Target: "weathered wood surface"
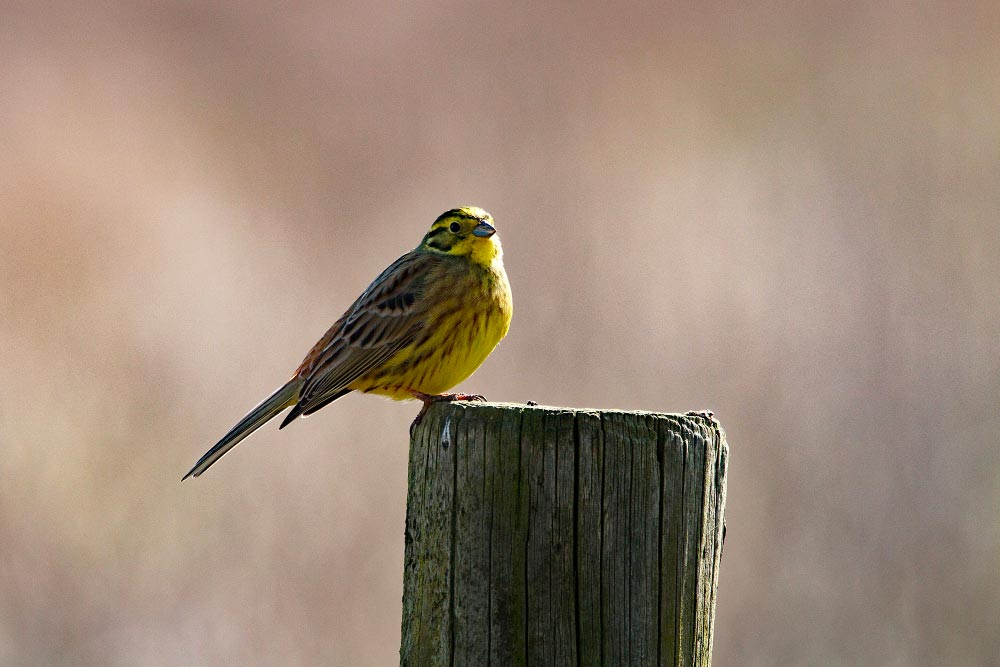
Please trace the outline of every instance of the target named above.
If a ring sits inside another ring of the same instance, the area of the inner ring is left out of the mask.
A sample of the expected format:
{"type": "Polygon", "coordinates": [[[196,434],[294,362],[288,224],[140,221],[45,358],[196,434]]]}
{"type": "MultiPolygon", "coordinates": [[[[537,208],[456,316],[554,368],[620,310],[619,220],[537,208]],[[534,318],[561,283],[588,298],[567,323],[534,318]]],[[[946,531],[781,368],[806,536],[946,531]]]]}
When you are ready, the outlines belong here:
{"type": "Polygon", "coordinates": [[[505,404],[436,404],[412,433],[406,525],[401,663],[404,667],[445,666],[587,666],[710,665],[723,528],[728,448],[721,426],[710,415],[581,410],[505,404]]]}

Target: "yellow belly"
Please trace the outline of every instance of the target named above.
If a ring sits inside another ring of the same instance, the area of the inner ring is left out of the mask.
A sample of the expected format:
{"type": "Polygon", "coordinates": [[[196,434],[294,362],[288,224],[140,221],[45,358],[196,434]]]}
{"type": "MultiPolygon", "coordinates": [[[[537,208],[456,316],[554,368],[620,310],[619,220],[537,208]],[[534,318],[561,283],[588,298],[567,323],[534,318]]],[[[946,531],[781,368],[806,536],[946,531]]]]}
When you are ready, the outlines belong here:
{"type": "Polygon", "coordinates": [[[502,271],[492,275],[487,289],[480,289],[482,296],[457,313],[450,314],[434,324],[435,332],[423,343],[401,350],[378,370],[359,379],[351,385],[351,389],[388,396],[397,400],[411,400],[413,391],[429,394],[441,394],[468,378],[484,361],[508,331],[512,313],[512,305],[509,285],[502,271]]]}
{"type": "Polygon", "coordinates": [[[474,373],[494,349],[507,332],[510,320],[497,312],[475,327],[470,324],[456,327],[454,344],[444,343],[444,349],[437,360],[427,371],[415,374],[413,389],[428,394],[440,394],[459,384],[474,373]]]}

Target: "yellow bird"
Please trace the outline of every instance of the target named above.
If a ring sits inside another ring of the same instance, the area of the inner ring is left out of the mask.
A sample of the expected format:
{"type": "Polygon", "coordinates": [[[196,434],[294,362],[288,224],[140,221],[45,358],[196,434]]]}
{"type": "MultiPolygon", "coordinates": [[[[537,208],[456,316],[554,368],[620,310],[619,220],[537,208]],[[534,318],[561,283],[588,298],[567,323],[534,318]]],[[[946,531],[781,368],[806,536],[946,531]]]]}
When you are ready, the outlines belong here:
{"type": "Polygon", "coordinates": [[[288,407],[292,407],[279,428],[283,428],[300,415],[307,416],[352,391],[380,394],[397,400],[418,399],[424,402],[418,420],[434,401],[482,400],[482,396],[442,393],[471,376],[507,333],[512,315],[512,295],[502,260],[502,248],[490,215],[478,207],[462,207],[447,211],[436,219],[418,246],[387,267],[312,348],[291,379],[241,420],[195,464],[183,479],[199,476],[239,442],[288,407]]]}

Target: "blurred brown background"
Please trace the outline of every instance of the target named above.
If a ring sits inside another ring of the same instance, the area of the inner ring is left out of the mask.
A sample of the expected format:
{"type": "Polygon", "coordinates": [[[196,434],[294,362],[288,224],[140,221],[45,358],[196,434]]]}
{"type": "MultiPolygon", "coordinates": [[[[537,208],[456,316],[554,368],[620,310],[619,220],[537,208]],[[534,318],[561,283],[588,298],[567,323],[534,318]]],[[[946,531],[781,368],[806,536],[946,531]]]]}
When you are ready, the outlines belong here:
{"type": "Polygon", "coordinates": [[[0,34],[0,665],[395,664],[398,652],[408,425],[418,406],[353,395],[280,433],[270,424],[197,481],[178,482],[192,463],[247,410],[285,380],[307,350],[378,271],[416,243],[437,214],[459,203],[481,204],[497,217],[517,306],[511,334],[465,388],[502,400],[673,411],[711,407],[726,427],[732,447],[728,518],[715,641],[717,665],[982,665],[1000,662],[1000,411],[1000,6],[996,3],[769,3],[755,11],[739,3],[505,4],[503,8],[455,3],[237,3],[231,2],[3,4],[0,34]]]}

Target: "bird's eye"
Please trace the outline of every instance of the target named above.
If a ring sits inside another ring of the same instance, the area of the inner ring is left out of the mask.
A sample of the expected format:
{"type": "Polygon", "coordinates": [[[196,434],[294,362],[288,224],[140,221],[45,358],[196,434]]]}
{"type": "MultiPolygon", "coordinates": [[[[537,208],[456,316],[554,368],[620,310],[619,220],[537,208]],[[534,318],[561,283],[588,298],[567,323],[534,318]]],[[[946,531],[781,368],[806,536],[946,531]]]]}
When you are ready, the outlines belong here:
{"type": "Polygon", "coordinates": [[[452,222],[449,227],[449,230],[453,233],[457,233],[461,230],[461,226],[460,224],[456,222],[452,222]]]}

